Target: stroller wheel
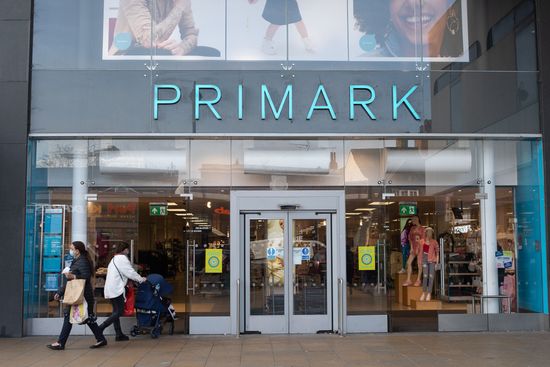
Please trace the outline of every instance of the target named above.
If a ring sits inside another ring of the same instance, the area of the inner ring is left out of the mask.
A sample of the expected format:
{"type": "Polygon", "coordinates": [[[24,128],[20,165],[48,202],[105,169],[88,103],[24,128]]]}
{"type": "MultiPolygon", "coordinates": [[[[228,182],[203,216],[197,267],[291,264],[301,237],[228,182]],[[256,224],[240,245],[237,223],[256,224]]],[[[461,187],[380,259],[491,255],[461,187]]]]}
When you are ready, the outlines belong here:
{"type": "Polygon", "coordinates": [[[137,326],[135,326],[131,329],[130,334],[132,337],[136,337],[138,334],[138,330],[137,326]]]}
{"type": "Polygon", "coordinates": [[[151,332],[151,338],[155,339],[159,337],[159,331],[155,328],[156,329],[152,329],[151,332]]]}

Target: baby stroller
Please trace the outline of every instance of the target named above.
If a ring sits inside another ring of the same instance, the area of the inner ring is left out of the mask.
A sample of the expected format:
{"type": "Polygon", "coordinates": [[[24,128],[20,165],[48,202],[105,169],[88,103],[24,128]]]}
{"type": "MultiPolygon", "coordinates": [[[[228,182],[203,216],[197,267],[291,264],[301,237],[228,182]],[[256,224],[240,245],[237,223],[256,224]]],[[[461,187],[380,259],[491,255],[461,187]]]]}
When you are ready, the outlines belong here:
{"type": "Polygon", "coordinates": [[[135,305],[137,324],[131,329],[130,334],[135,337],[137,335],[150,333],[152,338],[158,338],[162,331],[164,324],[169,323],[170,327],[169,332],[172,336],[174,328],[174,321],[176,317],[174,309],[171,305],[171,300],[166,297],[172,293],[173,287],[160,274],[152,274],[147,277],[147,281],[140,284],[136,292],[135,305]]]}

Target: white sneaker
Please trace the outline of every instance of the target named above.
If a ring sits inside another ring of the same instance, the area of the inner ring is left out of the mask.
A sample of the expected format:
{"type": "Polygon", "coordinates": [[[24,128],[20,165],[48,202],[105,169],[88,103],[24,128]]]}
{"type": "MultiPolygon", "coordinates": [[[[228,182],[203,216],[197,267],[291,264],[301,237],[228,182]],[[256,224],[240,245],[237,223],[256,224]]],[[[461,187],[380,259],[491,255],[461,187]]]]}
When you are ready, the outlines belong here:
{"type": "Polygon", "coordinates": [[[262,52],[268,55],[275,55],[277,54],[277,50],[274,44],[273,40],[269,40],[264,38],[262,45],[262,52]]]}
{"type": "Polygon", "coordinates": [[[422,293],[421,297],[420,297],[419,301],[425,301],[425,296],[426,298],[425,293],[422,293]]]}
{"type": "Polygon", "coordinates": [[[398,274],[402,274],[406,273],[406,271],[403,267],[402,269],[398,271],[398,274]]]}
{"type": "Polygon", "coordinates": [[[311,53],[315,53],[315,48],[313,44],[313,43],[309,37],[302,38],[302,40],[304,47],[306,51],[311,53]]]}

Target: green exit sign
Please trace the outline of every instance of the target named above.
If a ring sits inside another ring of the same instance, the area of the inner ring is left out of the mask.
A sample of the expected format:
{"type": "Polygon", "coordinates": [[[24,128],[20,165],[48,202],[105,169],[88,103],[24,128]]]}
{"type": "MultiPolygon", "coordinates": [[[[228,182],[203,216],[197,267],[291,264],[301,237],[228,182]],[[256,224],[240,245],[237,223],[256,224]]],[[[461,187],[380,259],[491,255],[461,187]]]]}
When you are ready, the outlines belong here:
{"type": "Polygon", "coordinates": [[[149,206],[150,216],[166,216],[167,214],[167,206],[163,205],[151,205],[149,206]]]}
{"type": "Polygon", "coordinates": [[[416,205],[412,204],[400,204],[399,207],[399,212],[401,216],[405,216],[416,215],[418,214],[418,210],[416,205]]]}

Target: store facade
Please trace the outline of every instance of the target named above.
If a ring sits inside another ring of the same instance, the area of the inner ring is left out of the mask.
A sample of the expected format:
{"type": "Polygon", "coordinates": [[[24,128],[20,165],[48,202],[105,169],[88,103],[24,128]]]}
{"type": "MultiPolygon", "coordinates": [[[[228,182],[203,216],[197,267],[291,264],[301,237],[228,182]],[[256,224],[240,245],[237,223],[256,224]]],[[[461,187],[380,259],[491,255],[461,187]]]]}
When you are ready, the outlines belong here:
{"type": "Polygon", "coordinates": [[[240,2],[228,0],[173,1],[40,1],[34,1],[29,130],[28,134],[23,272],[23,334],[28,335],[50,334],[60,326],[60,305],[53,299],[71,240],[85,241],[95,255],[96,312],[103,317],[111,310],[101,291],[114,244],[123,241],[131,244],[133,260],[143,274],[160,273],[174,285],[172,300],[177,312],[189,317],[190,334],[536,330],[548,330],[548,254],[545,191],[545,148],[537,12],[535,1],[425,0],[421,1],[323,0],[281,2],[280,8],[268,2],[240,2]],[[408,219],[430,228],[439,255],[426,287],[415,282],[421,266],[411,256],[412,274],[407,280],[408,236],[402,234],[408,219]]]}

